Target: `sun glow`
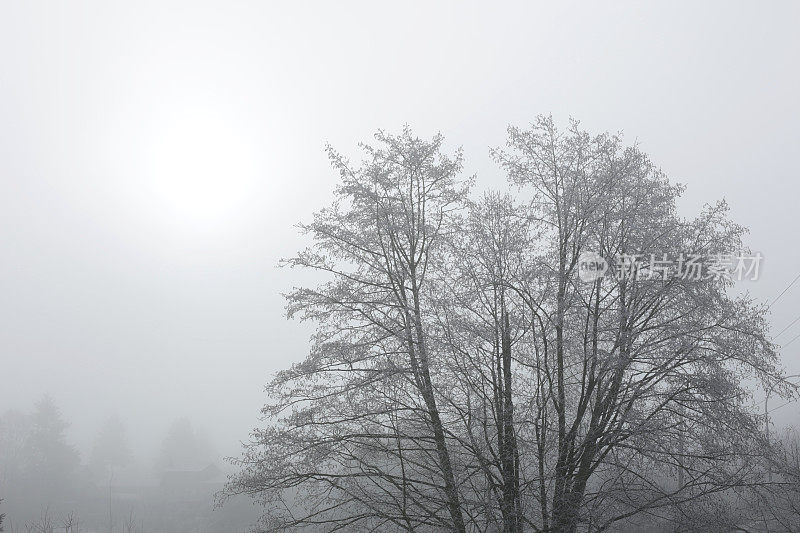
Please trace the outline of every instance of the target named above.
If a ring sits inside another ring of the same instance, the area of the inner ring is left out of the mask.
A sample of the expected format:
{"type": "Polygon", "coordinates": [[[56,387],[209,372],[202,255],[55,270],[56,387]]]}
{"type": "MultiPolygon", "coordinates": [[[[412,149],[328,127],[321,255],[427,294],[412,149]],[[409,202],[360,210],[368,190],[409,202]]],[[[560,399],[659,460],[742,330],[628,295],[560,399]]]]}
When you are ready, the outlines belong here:
{"type": "Polygon", "coordinates": [[[244,138],[223,122],[202,117],[182,121],[173,127],[167,128],[155,140],[152,179],[152,193],[160,209],[177,222],[195,225],[216,224],[233,215],[247,198],[255,177],[253,153],[244,138]]]}

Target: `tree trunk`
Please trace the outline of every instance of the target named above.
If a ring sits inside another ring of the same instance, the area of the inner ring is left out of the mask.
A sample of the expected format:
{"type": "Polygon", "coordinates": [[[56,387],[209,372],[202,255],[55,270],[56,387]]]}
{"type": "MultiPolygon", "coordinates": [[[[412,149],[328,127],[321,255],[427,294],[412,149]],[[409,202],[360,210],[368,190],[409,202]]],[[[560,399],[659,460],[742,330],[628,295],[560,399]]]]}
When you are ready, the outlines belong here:
{"type": "Polygon", "coordinates": [[[447,447],[445,433],[436,401],[434,390],[430,374],[427,347],[425,343],[419,299],[419,291],[415,277],[413,264],[411,269],[412,283],[412,292],[414,308],[413,318],[416,340],[411,337],[409,347],[413,359],[415,348],[418,353],[418,370],[420,379],[418,382],[430,421],[442,476],[449,514],[453,523],[453,531],[460,533],[465,533],[466,529],[451,460],[447,447]]]}

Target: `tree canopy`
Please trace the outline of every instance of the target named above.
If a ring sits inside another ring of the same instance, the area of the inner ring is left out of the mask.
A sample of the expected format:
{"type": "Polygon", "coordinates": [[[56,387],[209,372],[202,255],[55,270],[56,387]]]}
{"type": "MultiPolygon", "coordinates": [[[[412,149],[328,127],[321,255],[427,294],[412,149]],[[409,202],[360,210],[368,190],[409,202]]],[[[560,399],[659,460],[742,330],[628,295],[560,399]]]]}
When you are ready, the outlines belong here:
{"type": "Polygon", "coordinates": [[[725,202],[709,205],[693,220],[679,217],[675,204],[683,188],[670,182],[640,149],[611,134],[591,135],[574,122],[561,131],[549,117],[540,117],[526,129],[509,127],[507,146],[491,153],[509,179],[509,191],[473,195],[472,180],[462,175],[462,152],[445,153],[442,136],[421,140],[406,127],[398,136],[379,132],[374,145],[363,145],[363,160],[355,165],[330,147],[329,157],[341,180],[332,203],[301,228],[314,242],[284,264],[321,273],[327,280],[318,286],[297,288],[288,295],[288,314],[317,324],[309,356],[271,380],[263,426],[253,432],[225,494],[250,494],[264,505],[263,530],[368,531],[604,531],[624,521],[697,522],[725,499],[761,482],[763,441],[758,415],[749,408],[747,381],[773,383],[782,380],[777,354],[767,337],[766,307],[744,296],[732,295],[732,280],[724,276],[687,276],[670,269],[629,277],[615,257],[660,257],[666,254],[707,258],[746,251],[742,238],[746,230],[728,219],[725,202]],[[588,282],[579,278],[580,261],[586,251],[608,260],[608,274],[588,282]]]}

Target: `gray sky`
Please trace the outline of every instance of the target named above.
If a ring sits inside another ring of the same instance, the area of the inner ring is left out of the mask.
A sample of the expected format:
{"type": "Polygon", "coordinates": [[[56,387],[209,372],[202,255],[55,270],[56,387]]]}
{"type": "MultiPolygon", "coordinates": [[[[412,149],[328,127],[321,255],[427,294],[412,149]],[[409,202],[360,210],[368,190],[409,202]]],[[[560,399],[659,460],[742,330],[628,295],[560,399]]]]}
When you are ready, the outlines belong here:
{"type": "MultiPolygon", "coordinates": [[[[43,392],[50,392],[73,424],[72,436],[84,451],[90,448],[100,421],[114,412],[124,420],[140,455],[152,452],[172,418],[184,415],[210,432],[224,454],[232,454],[255,422],[268,374],[306,355],[308,328],[284,319],[281,293],[304,278],[274,266],[302,246],[293,225],[327,203],[336,178],[322,150],[326,141],[348,154],[380,128],[396,131],[406,122],[422,137],[441,131],[453,146],[463,145],[469,173],[477,172],[479,187],[504,184],[504,177],[488,158],[488,147],[503,144],[506,124],[524,125],[538,113],[551,113],[563,124],[572,115],[593,131],[623,130],[628,141],[637,141],[671,177],[689,186],[681,207],[687,215],[722,196],[730,202],[733,218],[751,229],[749,245],[766,256],[761,280],[745,287],[771,301],[800,271],[797,236],[800,118],[800,4],[791,2],[599,3],[508,5],[468,4],[268,3],[112,3],[0,2],[0,409],[27,409],[43,392]]],[[[800,281],[773,307],[775,333],[800,314],[800,281]]],[[[785,365],[791,373],[800,372],[800,339],[785,350],[785,365]]],[[[777,340],[787,341],[800,333],[800,322],[777,340]]]]}

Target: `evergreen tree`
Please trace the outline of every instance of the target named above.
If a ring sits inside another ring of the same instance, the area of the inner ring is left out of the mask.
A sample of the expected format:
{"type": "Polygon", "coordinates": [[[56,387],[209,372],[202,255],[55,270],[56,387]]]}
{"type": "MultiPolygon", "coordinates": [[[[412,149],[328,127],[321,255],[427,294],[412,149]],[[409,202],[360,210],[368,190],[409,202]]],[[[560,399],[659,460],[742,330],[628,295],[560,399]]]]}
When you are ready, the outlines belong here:
{"type": "Polygon", "coordinates": [[[68,443],[65,432],[69,425],[62,416],[60,411],[50,396],[46,395],[37,403],[31,418],[31,428],[26,441],[25,476],[31,484],[33,489],[43,496],[51,496],[65,489],[70,485],[79,462],[79,455],[75,447],[68,443]]]}
{"type": "Polygon", "coordinates": [[[159,455],[156,460],[156,469],[160,472],[171,470],[197,470],[205,467],[215,462],[217,455],[211,444],[202,432],[196,430],[188,419],[181,418],[174,421],[170,427],[164,440],[159,455]]]}
{"type": "Polygon", "coordinates": [[[124,466],[129,465],[132,459],[132,455],[127,443],[127,439],[124,426],[117,416],[113,416],[105,421],[99,433],[93,450],[92,461],[96,466],[112,467],[124,466]]]}

